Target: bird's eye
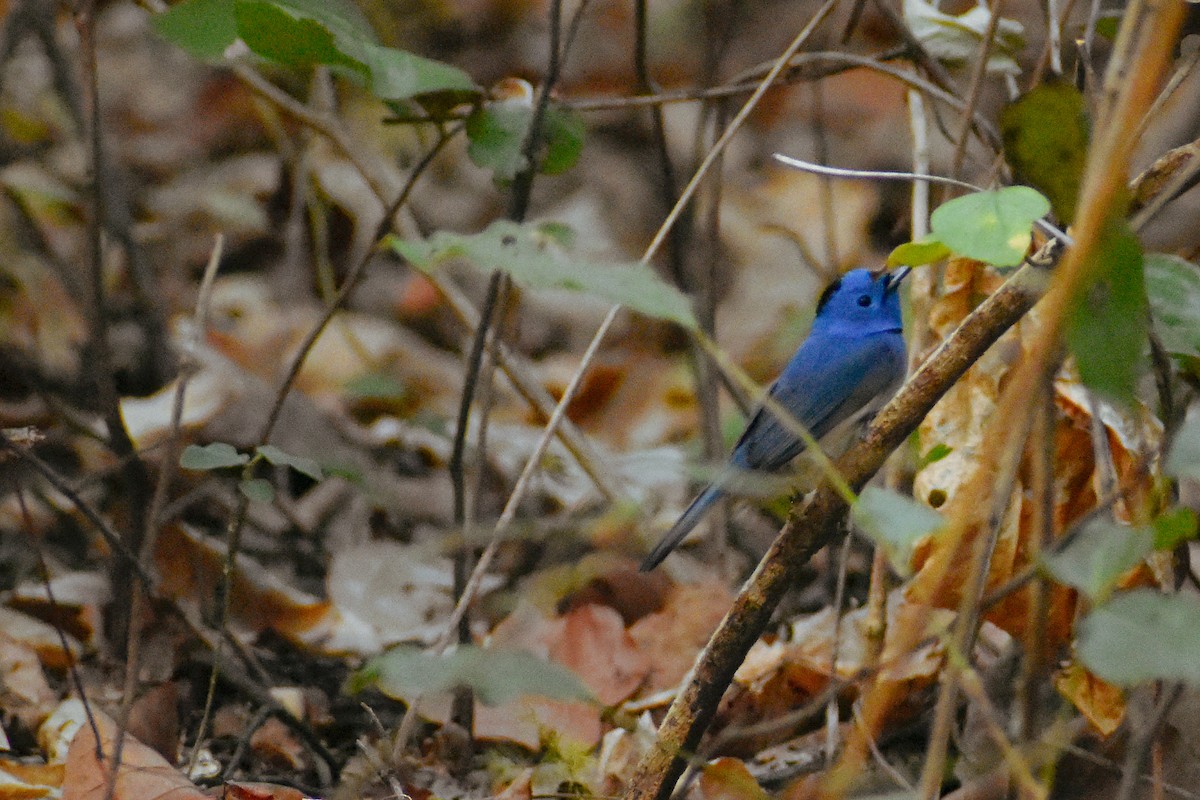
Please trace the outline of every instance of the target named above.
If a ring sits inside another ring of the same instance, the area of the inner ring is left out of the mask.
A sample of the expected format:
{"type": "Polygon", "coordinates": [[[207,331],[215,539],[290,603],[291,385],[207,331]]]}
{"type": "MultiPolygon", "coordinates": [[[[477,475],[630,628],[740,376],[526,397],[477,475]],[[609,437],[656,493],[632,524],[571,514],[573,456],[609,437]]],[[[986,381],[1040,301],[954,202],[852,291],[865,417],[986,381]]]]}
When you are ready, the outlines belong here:
{"type": "Polygon", "coordinates": [[[872,300],[869,295],[863,295],[858,298],[857,303],[860,307],[870,307],[872,300]]]}

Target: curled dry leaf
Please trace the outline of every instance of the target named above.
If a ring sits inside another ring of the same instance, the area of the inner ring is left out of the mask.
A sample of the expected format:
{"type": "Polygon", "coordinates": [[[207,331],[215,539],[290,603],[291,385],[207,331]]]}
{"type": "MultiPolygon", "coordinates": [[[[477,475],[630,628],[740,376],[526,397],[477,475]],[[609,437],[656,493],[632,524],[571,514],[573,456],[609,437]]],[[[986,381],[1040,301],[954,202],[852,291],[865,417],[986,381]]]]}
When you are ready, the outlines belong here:
{"type": "Polygon", "coordinates": [[[0,607],[0,628],[5,636],[32,649],[44,665],[53,669],[66,669],[71,662],[77,659],[83,648],[78,641],[68,634],[64,634],[66,641],[66,650],[63,646],[63,640],[53,626],[20,612],[4,607],[0,607]]]}
{"type": "Polygon", "coordinates": [[[303,745],[286,725],[275,717],[270,717],[251,735],[250,746],[257,757],[273,767],[281,770],[302,771],[308,766],[306,751],[303,745]]]}
{"type": "MultiPolygon", "coordinates": [[[[1067,375],[1054,382],[1056,414],[1052,447],[1055,460],[1054,491],[1054,532],[1057,537],[1096,505],[1104,470],[1097,467],[1091,431],[1093,413],[1098,413],[1119,484],[1144,499],[1151,488],[1151,480],[1139,475],[1151,453],[1157,452],[1162,433],[1156,420],[1144,410],[1125,414],[1100,401],[1092,402],[1083,386],[1067,375]]],[[[942,446],[949,454],[921,468],[914,479],[914,496],[950,515],[962,484],[969,479],[981,448],[995,445],[982,440],[996,407],[1002,384],[1038,320],[1036,310],[988,351],[933,409],[919,428],[922,453],[942,446]]],[[[1008,581],[1030,565],[1030,542],[1036,519],[1036,501],[1027,492],[1031,456],[1041,444],[1030,439],[1009,504],[1003,513],[987,580],[988,591],[1008,581]]],[[[946,269],[945,291],[928,313],[933,333],[943,337],[961,321],[1000,281],[993,271],[980,263],[952,258],[946,269]]],[[[931,576],[939,573],[940,565],[964,557],[935,539],[917,548],[913,561],[918,573],[905,589],[909,600],[944,607],[957,607],[961,580],[942,588],[932,585],[931,576]]],[[[1047,648],[1055,648],[1068,639],[1074,614],[1075,592],[1060,586],[1052,586],[1048,600],[1047,648]]],[[[1014,635],[1021,635],[1029,621],[1029,589],[1020,589],[986,610],[985,618],[1014,635]]],[[[980,533],[972,530],[965,547],[980,533]]]]}
{"type": "MultiPolygon", "coordinates": [[[[835,610],[828,608],[794,622],[788,642],[757,642],[734,677],[734,690],[725,699],[716,722],[737,752],[752,752],[791,736],[796,726],[791,724],[768,730],[739,732],[785,716],[810,702],[828,687],[831,674],[848,681],[869,667],[868,608],[860,608],[842,616],[840,627],[835,630],[835,610]],[[832,669],[836,647],[836,674],[832,669]]],[[[915,697],[919,690],[935,682],[942,666],[943,647],[935,641],[910,654],[898,654],[889,638],[879,659],[882,679],[903,684],[905,696],[915,697]]],[[[890,635],[901,624],[910,607],[900,590],[889,594],[887,629],[890,635]]],[[[939,610],[926,619],[925,630],[929,637],[944,631],[954,617],[951,611],[939,610]]],[[[899,719],[911,712],[902,706],[894,712],[899,719]]]]}
{"type": "Polygon", "coordinates": [[[1115,732],[1123,719],[1126,706],[1123,690],[1098,677],[1077,663],[1070,663],[1058,671],[1054,677],[1055,688],[1075,706],[1101,734],[1107,736],[1115,732]]]}
{"type": "Polygon", "coordinates": [[[30,645],[13,638],[6,633],[0,632],[0,705],[4,710],[6,717],[17,719],[24,726],[33,730],[54,704],[56,697],[48,683],[35,649],[30,645]]]}
{"type": "Polygon", "coordinates": [[[102,609],[111,599],[110,585],[106,576],[93,572],[69,572],[51,578],[49,591],[43,582],[24,582],[15,589],[9,601],[9,606],[57,626],[89,647],[94,645],[102,629],[102,609]]]}
{"type": "MultiPolygon", "coordinates": [[[[378,639],[368,626],[352,614],[344,613],[330,602],[300,591],[288,585],[257,562],[240,553],[236,563],[231,609],[235,625],[255,632],[272,629],[297,644],[320,653],[347,653],[368,654],[377,652],[380,646],[378,639]]],[[[166,595],[188,603],[208,602],[221,583],[226,556],[225,545],[184,525],[170,525],[163,529],[156,543],[155,564],[162,579],[159,590],[166,595]]]]}

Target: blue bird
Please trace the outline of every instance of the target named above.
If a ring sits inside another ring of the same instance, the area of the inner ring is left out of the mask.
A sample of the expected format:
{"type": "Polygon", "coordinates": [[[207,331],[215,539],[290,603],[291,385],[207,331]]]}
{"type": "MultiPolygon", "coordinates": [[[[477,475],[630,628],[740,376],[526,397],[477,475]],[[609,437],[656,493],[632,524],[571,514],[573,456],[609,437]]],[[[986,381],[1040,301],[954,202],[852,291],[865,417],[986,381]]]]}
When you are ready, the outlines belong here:
{"type": "MultiPolygon", "coordinates": [[[[818,439],[859,422],[882,406],[901,383],[907,370],[898,287],[910,269],[905,266],[894,273],[875,274],[863,268],[849,271],[825,289],[819,300],[810,333],[769,390],[769,394],[818,439]]],[[[653,570],[688,534],[717,500],[726,495],[737,473],[747,471],[776,472],[803,451],[805,444],[765,408],[759,408],[736,444],[725,472],[699,494],[641,564],[641,571],[653,570]]]]}

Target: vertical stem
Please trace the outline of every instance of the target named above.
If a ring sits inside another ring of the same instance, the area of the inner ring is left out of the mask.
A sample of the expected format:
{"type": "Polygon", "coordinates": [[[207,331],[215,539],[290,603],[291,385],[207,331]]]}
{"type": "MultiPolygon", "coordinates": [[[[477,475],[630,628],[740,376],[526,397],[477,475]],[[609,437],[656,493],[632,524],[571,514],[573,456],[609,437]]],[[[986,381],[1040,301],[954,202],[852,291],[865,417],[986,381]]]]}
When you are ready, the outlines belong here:
{"type": "MultiPolygon", "coordinates": [[[[85,78],[85,99],[90,139],[91,175],[90,190],[92,207],[87,227],[90,250],[89,276],[90,280],[89,335],[88,348],[95,360],[91,373],[95,380],[100,409],[105,421],[108,445],[122,463],[121,473],[129,524],[122,538],[130,551],[138,554],[145,529],[145,513],[148,503],[148,474],[125,427],[121,414],[108,333],[108,313],[104,269],[102,227],[105,216],[104,157],[97,68],[94,3],[85,1],[76,12],[76,26],[80,36],[85,78]]],[[[119,643],[124,641],[127,626],[130,622],[127,609],[123,615],[114,604],[110,619],[112,641],[119,643]]],[[[118,558],[113,564],[113,586],[132,588],[134,584],[128,565],[118,558]]]]}
{"type": "MultiPolygon", "coordinates": [[[[1030,563],[1038,563],[1042,552],[1050,545],[1054,534],[1054,504],[1055,410],[1051,386],[1044,381],[1035,397],[1038,405],[1032,432],[1033,453],[1030,462],[1030,490],[1035,500],[1036,510],[1029,554],[1030,563]]],[[[1045,669],[1045,638],[1049,583],[1040,571],[1033,578],[1029,591],[1030,595],[1022,670],[1017,686],[1020,732],[1022,739],[1032,743],[1039,726],[1039,708],[1037,689],[1045,669]]]]}

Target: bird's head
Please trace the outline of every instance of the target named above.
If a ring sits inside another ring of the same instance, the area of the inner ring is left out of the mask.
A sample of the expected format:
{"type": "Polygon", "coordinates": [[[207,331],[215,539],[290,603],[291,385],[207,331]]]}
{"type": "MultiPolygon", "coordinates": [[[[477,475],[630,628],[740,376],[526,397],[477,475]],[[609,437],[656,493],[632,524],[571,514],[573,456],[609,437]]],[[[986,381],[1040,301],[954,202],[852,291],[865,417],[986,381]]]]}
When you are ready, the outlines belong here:
{"type": "Polygon", "coordinates": [[[829,285],[819,299],[813,329],[839,333],[876,333],[902,330],[901,309],[898,288],[910,270],[907,266],[892,272],[875,272],[865,269],[851,270],[829,285]]]}

